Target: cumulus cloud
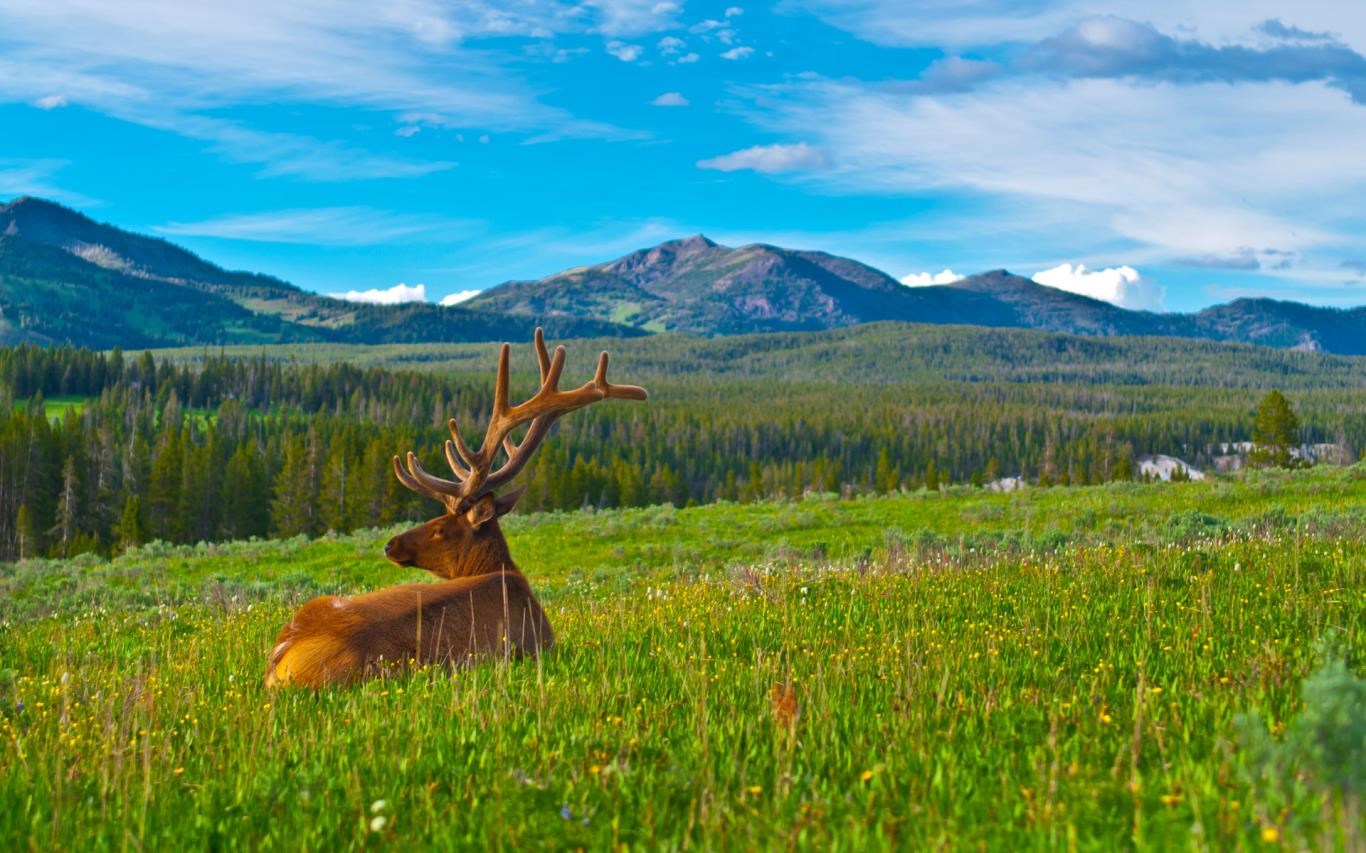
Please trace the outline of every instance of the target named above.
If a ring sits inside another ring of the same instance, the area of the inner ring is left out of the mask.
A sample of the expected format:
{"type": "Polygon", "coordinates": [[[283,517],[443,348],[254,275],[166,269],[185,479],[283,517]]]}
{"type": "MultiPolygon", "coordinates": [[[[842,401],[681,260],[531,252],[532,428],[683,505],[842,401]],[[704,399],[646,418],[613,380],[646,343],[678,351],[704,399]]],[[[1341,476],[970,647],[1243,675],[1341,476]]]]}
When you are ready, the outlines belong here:
{"type": "Polygon", "coordinates": [[[466,301],[480,294],[482,291],[473,289],[458,291],[447,295],[440,300],[439,304],[443,306],[452,306],[466,301]]]}
{"type": "Polygon", "coordinates": [[[826,157],[822,151],[803,142],[792,144],[759,145],[697,162],[699,168],[728,172],[744,170],[751,170],[767,174],[799,170],[821,169],[828,165],[826,157]]]}
{"type": "Polygon", "coordinates": [[[729,60],[740,60],[750,57],[754,52],[753,48],[748,46],[738,46],[722,53],[721,58],[729,60]]]}
{"type": "Polygon", "coordinates": [[[660,95],[650,102],[653,106],[666,107],[679,107],[688,106],[690,102],[680,92],[669,92],[660,95]]]}
{"type": "Polygon", "coordinates": [[[724,15],[727,18],[737,17],[741,15],[745,12],[742,7],[734,6],[730,6],[725,10],[724,15]]]}
{"type": "Polygon", "coordinates": [[[342,293],[332,293],[327,295],[333,298],[346,301],[375,304],[390,305],[413,302],[426,302],[425,285],[420,283],[411,287],[401,282],[387,289],[372,289],[361,291],[353,290],[342,293]]]}
{"type": "Polygon", "coordinates": [[[612,41],[607,43],[606,50],[609,54],[624,62],[633,62],[640,57],[643,49],[638,45],[625,43],[618,41],[612,41]]]}
{"type": "Polygon", "coordinates": [[[690,52],[676,59],[677,64],[690,64],[699,61],[700,55],[695,52],[690,52]]]}
{"type": "Polygon", "coordinates": [[[913,287],[951,284],[965,277],[947,268],[938,273],[925,272],[908,274],[900,279],[903,285],[913,287]]]}
{"type": "Polygon", "coordinates": [[[656,46],[661,55],[666,56],[673,56],[679,54],[686,46],[686,42],[676,37],[671,36],[667,36],[659,40],[656,46]]]}
{"type": "Polygon", "coordinates": [[[54,94],[37,99],[32,105],[44,110],[51,110],[68,106],[69,104],[68,100],[64,95],[54,94]]]}
{"type": "Polygon", "coordinates": [[[1143,278],[1137,270],[1129,266],[1123,266],[1098,270],[1089,270],[1082,264],[1063,263],[1055,267],[1036,273],[1032,278],[1037,283],[1112,303],[1124,308],[1156,311],[1164,309],[1165,289],[1143,278]]]}

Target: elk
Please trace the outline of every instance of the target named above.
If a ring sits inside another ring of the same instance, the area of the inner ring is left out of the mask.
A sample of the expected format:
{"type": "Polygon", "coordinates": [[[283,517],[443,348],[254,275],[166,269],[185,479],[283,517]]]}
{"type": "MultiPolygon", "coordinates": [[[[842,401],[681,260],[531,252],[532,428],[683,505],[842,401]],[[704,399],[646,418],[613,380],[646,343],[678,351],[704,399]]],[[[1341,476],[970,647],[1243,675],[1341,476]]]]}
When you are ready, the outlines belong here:
{"type": "Polygon", "coordinates": [[[388,540],[383,554],[397,566],[423,568],[443,581],[400,585],[349,598],[325,596],[307,601],[280,632],[269,659],[265,682],[268,687],[291,685],[317,686],[358,681],[393,663],[430,663],[459,666],[487,656],[533,656],[553,648],[555,635],[527,580],[514,563],[497,520],[512,509],[525,488],[513,488],[498,497],[495,491],[514,480],[560,416],[607,398],[645,400],[648,392],[638,386],[610,384],[607,379],[608,353],[600,354],[594,378],[575,390],[558,390],[565,359],[564,346],[548,354],[541,328],[533,336],[541,384],[535,396],[516,406],[509,405],[509,344],[501,345],[491,418],[480,449],[472,451],[462,439],[453,418],[447,422],[452,439],[445,441],[445,457],[456,479],[449,480],[427,473],[413,452],[392,458],[395,476],[406,488],[442,503],[446,513],[388,540]],[[528,425],[521,442],[514,441],[514,429],[528,425]],[[500,452],[507,460],[494,470],[500,452]]]}

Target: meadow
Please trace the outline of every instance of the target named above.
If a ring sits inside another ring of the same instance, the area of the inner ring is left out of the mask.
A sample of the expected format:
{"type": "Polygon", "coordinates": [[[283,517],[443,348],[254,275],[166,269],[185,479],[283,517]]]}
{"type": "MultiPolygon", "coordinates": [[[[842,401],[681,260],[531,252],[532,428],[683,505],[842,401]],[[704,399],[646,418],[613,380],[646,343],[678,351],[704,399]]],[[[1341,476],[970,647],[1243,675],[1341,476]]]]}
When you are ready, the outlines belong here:
{"type": "Polygon", "coordinates": [[[997,494],[964,486],[847,499],[821,494],[785,501],[510,515],[505,526],[514,556],[543,599],[561,645],[539,661],[493,661],[455,674],[425,668],[343,689],[266,693],[260,680],[275,633],[306,597],[422,579],[381,560],[380,546],[398,527],[337,536],[190,546],[146,545],[119,556],[0,563],[0,848],[513,848],[894,849],[1345,848],[1362,845],[1362,682],[1324,660],[1360,661],[1366,649],[1366,464],[1174,484],[1117,483],[997,494]],[[1289,749],[1325,732],[1342,738],[1333,752],[1289,749]]]}

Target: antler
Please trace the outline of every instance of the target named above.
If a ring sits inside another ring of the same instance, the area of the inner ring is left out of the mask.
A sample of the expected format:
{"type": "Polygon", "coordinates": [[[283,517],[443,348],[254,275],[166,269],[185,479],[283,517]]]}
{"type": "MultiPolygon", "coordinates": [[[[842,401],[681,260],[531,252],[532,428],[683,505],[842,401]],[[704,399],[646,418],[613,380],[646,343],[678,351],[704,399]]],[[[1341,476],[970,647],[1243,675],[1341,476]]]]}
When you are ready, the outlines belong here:
{"type": "Polygon", "coordinates": [[[491,492],[515,478],[544,439],[554,421],[565,414],[607,398],[645,400],[649,396],[644,388],[631,385],[614,385],[607,381],[608,352],[601,352],[594,379],[571,391],[559,391],[558,384],[565,362],[565,347],[557,346],[552,356],[547,352],[542,328],[535,330],[534,341],[542,385],[534,396],[519,405],[509,406],[508,399],[510,346],[505,343],[500,349],[492,415],[484,438],[478,451],[471,451],[460,435],[454,418],[447,421],[452,438],[445,443],[445,456],[456,480],[447,480],[428,473],[411,451],[406,454],[406,471],[398,456],[392,458],[396,476],[409,489],[445,503],[451,512],[458,512],[461,505],[491,492]],[[529,422],[528,431],[519,444],[512,440],[511,433],[517,426],[529,422]],[[499,451],[506,453],[507,461],[495,471],[491,470],[499,451]]]}

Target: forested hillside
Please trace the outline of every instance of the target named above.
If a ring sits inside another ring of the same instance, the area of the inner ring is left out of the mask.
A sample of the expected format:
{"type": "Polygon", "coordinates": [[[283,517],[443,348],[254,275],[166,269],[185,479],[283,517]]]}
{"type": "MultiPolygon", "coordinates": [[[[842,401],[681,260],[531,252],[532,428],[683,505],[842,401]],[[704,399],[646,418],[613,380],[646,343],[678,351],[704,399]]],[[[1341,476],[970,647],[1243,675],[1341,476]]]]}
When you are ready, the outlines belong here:
{"type": "MultiPolygon", "coordinates": [[[[1223,442],[1249,440],[1253,409],[1268,388],[1284,389],[1302,420],[1304,441],[1340,443],[1353,456],[1366,447],[1366,360],[1176,340],[1078,338],[1040,333],[881,324],[814,335],[765,335],[705,341],[671,336],[611,342],[614,378],[647,385],[649,403],[608,402],[562,420],[525,474],[524,509],[745,500],[810,492],[878,492],[986,482],[1017,474],[1045,485],[1131,479],[1138,455],[1165,452],[1203,466],[1223,442]]],[[[155,539],[183,542],[343,530],[424,517],[437,509],[398,486],[389,469],[391,455],[412,449],[436,469],[447,416],[481,428],[491,405],[494,347],[276,348],[129,356],[27,346],[0,351],[0,558],[106,550],[155,539]]],[[[571,343],[568,382],[589,376],[597,341],[571,343]]],[[[531,347],[515,346],[513,395],[533,391],[531,347]]]]}
{"type": "Polygon", "coordinates": [[[0,345],[28,342],[82,345],[100,349],[205,344],[307,342],[383,343],[427,341],[486,341],[529,334],[538,323],[565,336],[598,335],[636,335],[644,333],[608,322],[564,316],[545,318],[501,315],[460,306],[448,307],[421,302],[390,306],[349,302],[308,292],[271,276],[225,270],[174,244],[96,222],[75,211],[42,199],[24,198],[0,206],[0,345]]]}
{"type": "Polygon", "coordinates": [[[995,269],[944,286],[906,287],[885,273],[850,258],[761,244],[729,249],[699,235],[640,250],[610,262],[578,267],[534,281],[515,281],[489,288],[469,302],[449,307],[423,302],[381,305],[342,301],[306,291],[268,275],[225,270],[168,241],[124,231],[43,199],[22,198],[0,206],[0,345],[65,343],[99,349],[281,343],[385,344],[490,341],[528,336],[537,324],[560,337],[603,335],[627,338],[666,331],[708,336],[801,330],[828,330],[886,320],[1033,329],[1098,336],[1155,335],[1253,343],[1275,347],[1366,355],[1366,307],[1337,309],[1264,299],[1241,299],[1192,314],[1134,311],[995,269]]]}

